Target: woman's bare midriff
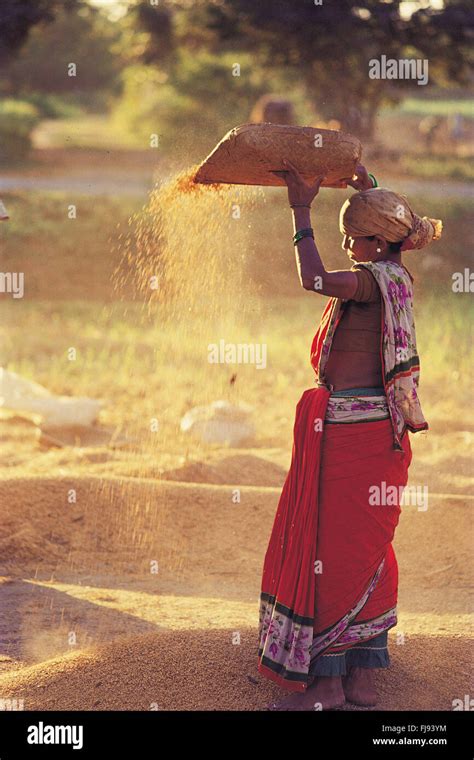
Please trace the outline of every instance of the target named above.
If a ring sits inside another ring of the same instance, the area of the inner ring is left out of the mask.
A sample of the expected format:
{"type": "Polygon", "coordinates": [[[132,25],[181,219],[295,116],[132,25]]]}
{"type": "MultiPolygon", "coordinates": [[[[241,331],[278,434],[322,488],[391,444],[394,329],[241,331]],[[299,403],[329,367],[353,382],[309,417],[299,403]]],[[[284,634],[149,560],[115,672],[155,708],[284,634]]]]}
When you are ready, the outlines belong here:
{"type": "Polygon", "coordinates": [[[335,391],[359,387],[383,387],[382,367],[380,353],[381,329],[381,302],[365,303],[358,303],[351,301],[346,304],[345,310],[333,337],[332,343],[325,369],[325,378],[327,383],[333,385],[335,391]]]}
{"type": "Polygon", "coordinates": [[[372,364],[372,355],[361,352],[339,352],[344,354],[344,362],[335,361],[336,356],[331,351],[326,367],[325,377],[327,382],[333,386],[335,390],[342,390],[351,388],[368,387],[383,387],[383,381],[380,362],[379,358],[375,357],[375,360],[372,364]]]}

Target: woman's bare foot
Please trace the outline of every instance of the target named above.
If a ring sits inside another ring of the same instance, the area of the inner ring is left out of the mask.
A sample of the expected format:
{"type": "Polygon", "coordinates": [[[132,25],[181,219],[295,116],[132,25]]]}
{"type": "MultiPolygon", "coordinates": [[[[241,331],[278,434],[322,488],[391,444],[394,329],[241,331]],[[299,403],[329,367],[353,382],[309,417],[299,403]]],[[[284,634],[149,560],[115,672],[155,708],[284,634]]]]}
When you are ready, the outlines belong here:
{"type": "Polygon", "coordinates": [[[355,704],[365,706],[373,706],[377,704],[377,695],[375,687],[372,669],[353,666],[348,666],[347,675],[342,677],[342,685],[347,700],[355,704]]]}
{"type": "Polygon", "coordinates": [[[299,710],[303,711],[318,710],[327,710],[336,708],[342,706],[345,702],[345,698],[340,675],[337,677],[320,676],[322,677],[316,677],[312,684],[302,693],[294,693],[276,702],[268,705],[268,710],[299,710]]]}

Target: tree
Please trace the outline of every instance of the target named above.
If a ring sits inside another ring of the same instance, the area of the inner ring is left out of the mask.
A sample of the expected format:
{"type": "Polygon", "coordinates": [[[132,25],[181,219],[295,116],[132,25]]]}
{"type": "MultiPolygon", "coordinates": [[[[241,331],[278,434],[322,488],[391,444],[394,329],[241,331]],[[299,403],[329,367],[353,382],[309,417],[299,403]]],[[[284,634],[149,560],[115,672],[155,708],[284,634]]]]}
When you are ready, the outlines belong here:
{"type": "Polygon", "coordinates": [[[0,7],[0,63],[3,64],[10,59],[23,45],[27,39],[31,28],[40,23],[49,23],[54,20],[56,12],[61,9],[73,8],[76,4],[76,0],[2,0],[0,7]]]}
{"type": "MultiPolygon", "coordinates": [[[[444,9],[439,11],[427,10],[417,12],[413,23],[400,14],[400,0],[339,0],[335,3],[325,2],[318,6],[314,0],[234,0],[230,3],[223,3],[219,0],[198,0],[187,12],[187,30],[193,44],[199,44],[200,36],[210,48],[229,50],[237,48],[255,51],[256,58],[267,66],[296,68],[304,80],[318,112],[327,118],[338,118],[345,129],[351,129],[363,137],[370,137],[373,131],[375,116],[382,102],[396,102],[413,82],[369,78],[370,61],[384,56],[399,60],[408,52],[412,58],[428,50],[438,77],[445,73],[454,81],[463,82],[468,64],[468,42],[473,30],[472,12],[464,0],[446,0],[444,9]],[[458,36],[467,43],[458,48],[454,43],[458,36]]],[[[173,4],[184,8],[188,5],[184,0],[173,4]]]]}
{"type": "Polygon", "coordinates": [[[162,68],[173,60],[177,50],[175,35],[175,27],[174,10],[172,6],[168,7],[169,3],[154,5],[148,0],[129,0],[126,14],[120,19],[121,41],[117,47],[120,57],[131,64],[158,64],[162,68]]]}
{"type": "Polygon", "coordinates": [[[119,29],[106,18],[102,12],[86,3],[77,4],[67,9],[58,9],[52,22],[32,28],[26,42],[16,54],[3,68],[0,74],[0,91],[9,94],[20,93],[25,96],[33,92],[45,92],[59,94],[90,93],[95,90],[102,91],[118,90],[119,72],[123,65],[122,59],[111,50],[119,38],[119,29]],[[77,65],[78,77],[67,77],[67,68],[72,61],[77,65]]]}
{"type": "Polygon", "coordinates": [[[471,0],[444,0],[444,9],[440,11],[429,7],[418,10],[412,17],[406,31],[407,43],[429,60],[432,71],[440,83],[449,83],[470,84],[474,60],[474,8],[471,0]]]}

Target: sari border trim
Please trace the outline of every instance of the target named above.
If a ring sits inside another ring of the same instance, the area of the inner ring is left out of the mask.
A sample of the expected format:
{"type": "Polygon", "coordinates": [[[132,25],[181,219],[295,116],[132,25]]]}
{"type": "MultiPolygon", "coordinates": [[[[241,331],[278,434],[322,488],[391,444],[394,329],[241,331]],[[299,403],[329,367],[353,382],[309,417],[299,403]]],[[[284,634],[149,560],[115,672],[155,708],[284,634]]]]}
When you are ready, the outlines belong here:
{"type": "Polygon", "coordinates": [[[313,618],[297,614],[289,607],[278,601],[275,595],[271,595],[263,591],[260,595],[261,602],[265,602],[271,604],[274,608],[274,609],[283,614],[288,618],[301,625],[313,625],[313,618]]]}
{"type": "MultiPolygon", "coordinates": [[[[311,666],[316,659],[335,644],[351,627],[351,623],[364,606],[378,581],[385,564],[384,556],[365,591],[353,608],[336,623],[315,636],[314,631],[314,619],[295,614],[293,610],[277,601],[275,596],[262,592],[260,596],[258,655],[259,660],[258,669],[281,685],[288,684],[301,691],[306,688],[311,677],[310,670],[311,666]]],[[[392,608],[380,616],[395,625],[392,608]]],[[[358,629],[364,625],[357,622],[353,628],[358,629]]],[[[360,636],[357,641],[372,637],[360,636]]],[[[350,646],[351,642],[342,642],[350,646]]]]}
{"type": "Polygon", "coordinates": [[[364,593],[355,606],[342,618],[327,631],[314,637],[310,649],[311,662],[326,649],[330,648],[345,632],[349,626],[350,622],[354,619],[364,606],[377,583],[385,564],[385,556],[378,567],[369,585],[364,593]]]}

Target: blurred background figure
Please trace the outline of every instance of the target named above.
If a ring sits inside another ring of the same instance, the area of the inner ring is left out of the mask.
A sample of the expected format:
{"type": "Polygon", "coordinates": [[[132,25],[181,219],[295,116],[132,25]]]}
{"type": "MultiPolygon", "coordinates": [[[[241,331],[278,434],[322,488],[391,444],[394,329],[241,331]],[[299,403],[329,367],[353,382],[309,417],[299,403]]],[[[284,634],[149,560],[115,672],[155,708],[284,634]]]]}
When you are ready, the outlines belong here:
{"type": "Polygon", "coordinates": [[[457,141],[462,139],[464,135],[464,119],[461,113],[455,113],[450,116],[448,120],[450,134],[452,141],[457,141]]]}
{"type": "Polygon", "coordinates": [[[462,145],[466,137],[465,121],[463,116],[460,112],[455,112],[448,117],[448,129],[449,139],[455,151],[462,147],[462,145]]]}
{"type": "Polygon", "coordinates": [[[441,116],[429,116],[422,119],[419,124],[419,134],[426,149],[430,151],[432,150],[436,139],[438,136],[444,120],[441,116]]]}
{"type": "Polygon", "coordinates": [[[364,123],[363,116],[361,110],[357,106],[351,105],[348,110],[344,126],[345,130],[350,132],[357,136],[361,135],[363,133],[364,123]]]}
{"type": "Polygon", "coordinates": [[[296,123],[294,109],[292,102],[284,98],[269,94],[265,94],[258,99],[253,108],[250,117],[251,122],[255,123],[272,122],[270,123],[292,125],[296,123]]]}

